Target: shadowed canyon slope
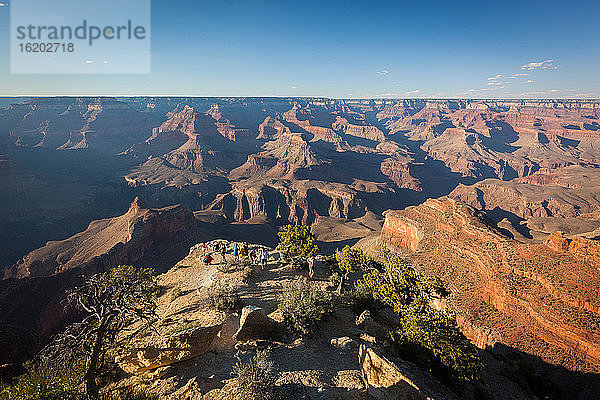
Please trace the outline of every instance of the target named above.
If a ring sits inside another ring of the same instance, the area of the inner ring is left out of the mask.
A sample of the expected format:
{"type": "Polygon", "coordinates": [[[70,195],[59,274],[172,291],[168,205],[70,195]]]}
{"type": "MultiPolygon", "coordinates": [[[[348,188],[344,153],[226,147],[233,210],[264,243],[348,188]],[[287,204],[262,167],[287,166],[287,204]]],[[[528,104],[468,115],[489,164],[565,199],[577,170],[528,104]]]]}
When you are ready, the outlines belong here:
{"type": "Polygon", "coordinates": [[[2,356],[0,362],[7,362],[13,359],[22,359],[24,352],[32,350],[36,346],[26,345],[20,341],[42,340],[53,333],[72,317],[62,311],[62,302],[65,296],[65,291],[80,283],[82,278],[98,272],[102,272],[116,265],[125,264],[154,267],[158,270],[165,270],[182,258],[196,238],[197,231],[194,216],[188,208],[180,205],[158,209],[148,209],[140,207],[136,199],[125,214],[117,217],[92,222],[87,229],[63,241],[49,242],[44,246],[31,252],[20,261],[4,270],[4,279],[0,281],[0,338],[6,350],[2,356]]]}
{"type": "Polygon", "coordinates": [[[140,207],[136,198],[126,213],[121,216],[92,222],[86,230],[62,241],[48,242],[44,247],[34,250],[13,266],[5,269],[5,278],[13,277],[17,278],[53,275],[76,268],[85,268],[89,265],[98,265],[93,269],[102,270],[116,263],[128,263],[139,264],[144,258],[155,264],[171,251],[194,236],[196,228],[194,216],[188,208],[180,205],[154,210],[140,207]]]}

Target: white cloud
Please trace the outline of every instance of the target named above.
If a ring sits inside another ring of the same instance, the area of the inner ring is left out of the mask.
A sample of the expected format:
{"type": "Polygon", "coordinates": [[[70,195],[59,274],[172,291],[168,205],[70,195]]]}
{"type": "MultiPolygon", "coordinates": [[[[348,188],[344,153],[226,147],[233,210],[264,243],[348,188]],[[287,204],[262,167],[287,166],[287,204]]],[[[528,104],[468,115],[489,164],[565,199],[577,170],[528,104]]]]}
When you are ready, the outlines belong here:
{"type": "Polygon", "coordinates": [[[530,83],[534,83],[534,81],[530,79],[525,82],[525,83],[532,84],[530,83]]]}
{"type": "Polygon", "coordinates": [[[598,94],[592,93],[578,93],[574,95],[571,97],[580,98],[588,98],[592,99],[600,97],[598,94]]]}
{"type": "Polygon", "coordinates": [[[548,59],[548,60],[536,62],[532,62],[521,66],[521,70],[527,70],[546,69],[556,69],[558,68],[552,64],[554,60],[550,59],[548,59]]]}
{"type": "Polygon", "coordinates": [[[382,76],[388,74],[389,72],[388,70],[384,69],[380,71],[375,72],[377,73],[377,74],[382,76]]]}
{"type": "Polygon", "coordinates": [[[473,89],[469,89],[464,92],[455,93],[453,96],[456,97],[471,96],[469,97],[477,96],[481,96],[485,94],[483,93],[490,90],[490,88],[483,88],[477,89],[471,88],[473,89]]]}
{"type": "Polygon", "coordinates": [[[547,96],[549,97],[564,96],[573,97],[575,92],[577,92],[572,89],[552,89],[544,91],[534,91],[522,92],[520,96],[528,96],[543,97],[547,96]]]}
{"type": "Polygon", "coordinates": [[[497,80],[502,78],[502,76],[503,75],[499,74],[493,77],[488,77],[487,79],[491,81],[493,80],[497,80]]]}
{"type": "Polygon", "coordinates": [[[8,6],[8,4],[3,2],[0,2],[0,7],[4,7],[8,6]]]}
{"type": "Polygon", "coordinates": [[[91,64],[92,62],[92,60],[86,60],[85,63],[87,64],[91,64]]]}
{"type": "Polygon", "coordinates": [[[297,86],[291,86],[291,89],[297,89],[297,86]]]}
{"type": "Polygon", "coordinates": [[[414,90],[405,92],[405,94],[409,96],[414,95],[416,95],[420,93],[420,90],[416,89],[418,90],[414,90]]]}

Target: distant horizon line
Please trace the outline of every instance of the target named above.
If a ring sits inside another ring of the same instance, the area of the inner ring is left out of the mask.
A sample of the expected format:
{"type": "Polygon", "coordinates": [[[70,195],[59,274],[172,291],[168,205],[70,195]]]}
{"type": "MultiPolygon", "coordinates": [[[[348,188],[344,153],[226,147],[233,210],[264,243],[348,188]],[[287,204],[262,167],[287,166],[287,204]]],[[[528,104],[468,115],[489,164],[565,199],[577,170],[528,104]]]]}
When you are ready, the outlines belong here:
{"type": "Polygon", "coordinates": [[[496,98],[472,97],[474,98],[460,97],[336,97],[314,96],[211,96],[184,95],[0,95],[0,98],[8,99],[31,98],[29,99],[40,98],[166,98],[223,99],[225,98],[232,99],[300,99],[307,100],[311,99],[322,100],[468,100],[491,101],[516,101],[533,100],[556,101],[600,101],[600,97],[594,98],[581,98],[573,97],[555,98],[533,97],[516,97],[496,98]]]}

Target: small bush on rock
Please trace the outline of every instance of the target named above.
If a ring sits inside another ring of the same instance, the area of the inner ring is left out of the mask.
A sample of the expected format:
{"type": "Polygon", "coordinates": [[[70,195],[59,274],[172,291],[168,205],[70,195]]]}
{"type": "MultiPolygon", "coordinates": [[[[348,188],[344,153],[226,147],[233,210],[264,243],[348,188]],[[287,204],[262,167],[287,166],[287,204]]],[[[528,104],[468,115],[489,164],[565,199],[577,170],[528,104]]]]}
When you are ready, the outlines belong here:
{"type": "Polygon", "coordinates": [[[341,273],[341,278],[337,290],[341,295],[344,284],[348,281],[349,274],[360,271],[365,271],[371,269],[375,266],[376,262],[369,257],[359,248],[353,248],[347,245],[341,250],[337,249],[335,253],[335,258],[338,268],[341,273]]]}
{"type": "Polygon", "coordinates": [[[330,276],[328,280],[331,287],[336,288],[339,286],[342,278],[339,272],[333,272],[330,276]]]}
{"type": "Polygon", "coordinates": [[[319,248],[316,243],[316,238],[310,231],[310,227],[303,225],[285,225],[278,234],[280,242],[278,248],[285,260],[290,261],[296,258],[304,258],[314,256],[319,252],[319,248]]]}
{"type": "Polygon", "coordinates": [[[81,390],[80,386],[83,380],[83,374],[85,369],[85,365],[82,361],[76,363],[67,365],[58,372],[55,368],[44,365],[37,366],[31,366],[27,373],[19,377],[13,385],[6,385],[0,382],[0,399],[6,400],[29,399],[33,400],[42,399],[56,400],[61,399],[68,400],[83,399],[85,396],[81,394],[81,390]]]}
{"type": "Polygon", "coordinates": [[[342,298],[343,303],[357,312],[361,312],[365,310],[369,310],[374,312],[382,309],[385,305],[379,300],[374,298],[372,289],[362,280],[358,280],[351,289],[344,292],[342,298]]]}
{"type": "Polygon", "coordinates": [[[218,263],[217,268],[220,272],[227,273],[231,273],[243,270],[248,267],[250,267],[250,261],[246,258],[237,259],[229,260],[225,263],[219,264],[218,263]]]}
{"type": "Polygon", "coordinates": [[[238,309],[241,304],[239,296],[229,282],[216,281],[208,289],[208,299],[210,305],[220,311],[229,313],[238,309]]]}
{"type": "Polygon", "coordinates": [[[235,387],[233,395],[238,399],[273,400],[279,398],[277,389],[275,385],[278,373],[273,362],[270,358],[270,353],[268,349],[263,351],[258,351],[255,356],[245,363],[239,362],[234,366],[233,371],[235,382],[235,387]]]}
{"type": "Polygon", "coordinates": [[[481,364],[476,348],[459,330],[454,316],[451,312],[435,310],[431,305],[432,300],[446,296],[447,292],[439,279],[428,277],[419,273],[412,267],[390,252],[385,251],[381,254],[386,260],[384,272],[374,269],[364,275],[362,282],[373,295],[374,299],[392,308],[398,315],[398,327],[390,333],[391,342],[399,355],[429,369],[440,378],[447,379],[455,378],[459,381],[475,381],[479,379],[481,364]]]}
{"type": "Polygon", "coordinates": [[[298,277],[285,286],[279,302],[279,307],[283,314],[285,323],[291,331],[306,334],[320,321],[325,314],[333,311],[333,304],[331,295],[315,287],[304,277],[298,277]]]}

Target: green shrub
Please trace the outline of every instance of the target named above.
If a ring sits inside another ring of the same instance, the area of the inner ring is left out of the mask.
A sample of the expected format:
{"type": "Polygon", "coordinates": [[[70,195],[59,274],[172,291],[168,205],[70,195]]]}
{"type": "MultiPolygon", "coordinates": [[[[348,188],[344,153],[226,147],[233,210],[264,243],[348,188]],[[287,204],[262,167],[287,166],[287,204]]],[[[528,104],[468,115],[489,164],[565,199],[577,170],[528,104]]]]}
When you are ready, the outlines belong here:
{"type": "Polygon", "coordinates": [[[227,312],[227,313],[235,311],[239,308],[241,303],[239,296],[233,288],[230,283],[221,281],[215,281],[208,289],[208,299],[210,305],[220,311],[227,312]]]}
{"type": "Polygon", "coordinates": [[[246,363],[239,362],[234,366],[233,371],[235,386],[234,393],[230,393],[237,399],[272,400],[280,397],[275,385],[278,373],[273,362],[270,358],[270,354],[269,350],[259,351],[246,363]]]}
{"type": "Polygon", "coordinates": [[[79,362],[72,364],[67,364],[59,371],[48,366],[41,366],[31,367],[27,373],[19,377],[15,383],[11,385],[7,385],[0,383],[0,399],[5,400],[76,400],[85,398],[82,394],[83,388],[81,385],[83,381],[83,374],[85,366],[83,362],[79,362]]]}
{"type": "Polygon", "coordinates": [[[381,301],[374,298],[371,288],[365,284],[364,280],[358,280],[351,289],[344,292],[342,296],[342,302],[347,306],[358,312],[361,312],[365,310],[369,310],[374,312],[382,309],[384,305],[381,301]]]}
{"type": "Polygon", "coordinates": [[[280,241],[278,248],[281,252],[282,256],[288,261],[298,257],[304,258],[316,255],[319,251],[319,248],[316,244],[316,237],[310,232],[310,228],[304,225],[285,225],[278,234],[280,241]]]}
{"type": "Polygon", "coordinates": [[[338,267],[342,273],[346,276],[350,273],[354,272],[358,270],[362,269],[362,266],[367,264],[368,258],[362,250],[358,248],[353,248],[348,245],[346,245],[342,250],[336,249],[335,256],[337,263],[338,267]]]}
{"type": "Polygon", "coordinates": [[[478,381],[481,365],[476,348],[460,331],[452,314],[434,309],[430,304],[433,299],[445,296],[447,293],[438,279],[428,277],[420,274],[398,257],[384,251],[383,256],[386,260],[383,273],[375,268],[363,276],[362,284],[372,293],[374,299],[393,308],[398,315],[398,328],[390,332],[391,343],[401,357],[410,360],[423,367],[428,368],[440,378],[454,378],[460,381],[478,381]]]}
{"type": "Polygon", "coordinates": [[[481,363],[475,347],[460,331],[453,315],[433,309],[428,304],[422,303],[412,307],[404,312],[400,317],[400,327],[389,334],[398,353],[413,360],[419,365],[428,369],[440,378],[447,380],[452,377],[462,381],[478,381],[481,363]]]}
{"type": "Polygon", "coordinates": [[[286,285],[282,294],[279,300],[279,307],[282,311],[285,323],[291,331],[297,332],[303,334],[307,334],[325,314],[333,311],[333,304],[331,295],[313,286],[310,281],[304,277],[298,277],[286,285]]]}
{"type": "Polygon", "coordinates": [[[339,286],[342,278],[339,272],[333,272],[330,276],[328,280],[331,287],[336,288],[339,286]]]}
{"type": "Polygon", "coordinates": [[[341,250],[337,249],[334,255],[337,268],[341,274],[341,278],[337,287],[337,292],[341,294],[344,285],[348,282],[348,278],[351,273],[362,271],[367,271],[375,268],[379,266],[375,260],[365,254],[361,248],[353,248],[347,245],[341,250]]]}

